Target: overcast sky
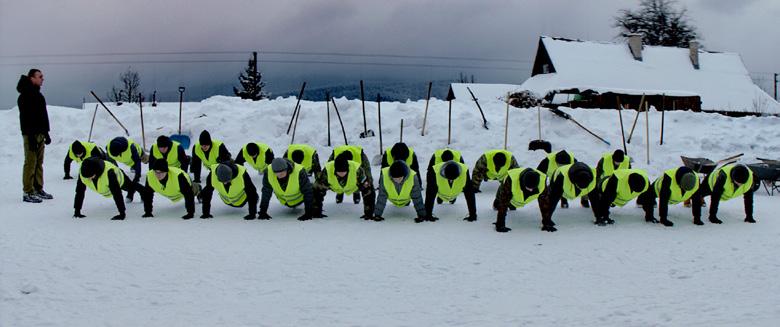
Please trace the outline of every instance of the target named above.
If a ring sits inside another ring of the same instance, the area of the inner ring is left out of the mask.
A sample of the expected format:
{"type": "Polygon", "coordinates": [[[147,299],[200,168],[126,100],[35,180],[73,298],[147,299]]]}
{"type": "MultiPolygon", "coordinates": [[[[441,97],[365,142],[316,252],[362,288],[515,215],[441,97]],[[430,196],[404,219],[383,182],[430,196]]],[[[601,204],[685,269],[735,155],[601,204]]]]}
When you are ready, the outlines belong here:
{"type": "MultiPolygon", "coordinates": [[[[345,1],[153,0],[124,1],[44,0],[30,1],[0,0],[0,109],[14,106],[17,94],[14,88],[19,77],[33,65],[44,70],[46,81],[43,90],[50,104],[78,105],[91,88],[102,96],[129,65],[140,71],[144,90],[163,89],[172,95],[177,84],[204,88],[232,83],[245,64],[238,62],[172,64],[159,62],[203,60],[244,61],[250,54],[237,53],[214,55],[53,56],[47,57],[30,55],[203,51],[225,51],[260,50],[261,60],[290,61],[295,63],[260,62],[270,89],[279,92],[295,89],[303,79],[333,85],[359,79],[376,80],[387,79],[420,80],[456,78],[459,72],[474,74],[479,82],[520,83],[528,77],[539,36],[545,35],[613,42],[618,32],[611,24],[619,9],[635,7],[638,1],[592,0],[586,1],[538,0],[501,1],[497,0],[446,0],[345,1]],[[508,59],[514,61],[493,61],[376,57],[316,56],[272,54],[264,55],[262,51],[276,51],[508,59]],[[422,65],[414,66],[338,65],[321,62],[359,62],[422,65]],[[119,64],[93,64],[112,61],[123,62],[119,64]],[[320,61],[316,64],[305,64],[300,61],[320,61]],[[152,61],[157,63],[131,63],[138,61],[152,61]]],[[[780,0],[681,0],[703,38],[706,49],[740,53],[749,71],[762,73],[780,72],[780,0]]]]}

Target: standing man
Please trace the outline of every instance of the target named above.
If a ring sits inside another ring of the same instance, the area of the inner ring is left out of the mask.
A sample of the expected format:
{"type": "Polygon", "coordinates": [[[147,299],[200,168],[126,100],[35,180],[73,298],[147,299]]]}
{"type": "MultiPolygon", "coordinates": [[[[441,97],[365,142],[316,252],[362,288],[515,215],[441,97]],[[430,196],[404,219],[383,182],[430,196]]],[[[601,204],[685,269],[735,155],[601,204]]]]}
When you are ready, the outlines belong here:
{"type": "Polygon", "coordinates": [[[42,72],[37,69],[30,69],[27,75],[22,75],[17,85],[17,90],[20,94],[17,100],[19,112],[21,132],[23,139],[25,159],[23,169],[23,202],[40,203],[44,199],[53,199],[52,195],[43,190],[43,165],[45,145],[50,144],[51,140],[49,134],[50,128],[45,99],[40,90],[44,80],[42,72]]]}

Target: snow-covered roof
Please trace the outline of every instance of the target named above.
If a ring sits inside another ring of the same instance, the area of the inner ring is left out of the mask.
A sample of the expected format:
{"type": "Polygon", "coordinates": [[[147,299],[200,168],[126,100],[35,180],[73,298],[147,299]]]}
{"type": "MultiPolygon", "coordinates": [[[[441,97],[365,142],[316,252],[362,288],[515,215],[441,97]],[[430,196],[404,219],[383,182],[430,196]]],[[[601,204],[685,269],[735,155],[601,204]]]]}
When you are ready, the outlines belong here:
{"type": "Polygon", "coordinates": [[[671,96],[700,96],[703,110],[742,112],[756,112],[780,114],[780,104],[753,83],[745,67],[739,54],[698,51],[700,69],[694,68],[689,57],[689,49],[683,48],[652,46],[644,46],[642,50],[642,61],[635,60],[626,43],[604,43],[589,41],[576,41],[542,36],[540,44],[549,56],[555,72],[547,74],[539,74],[530,78],[521,85],[521,89],[531,91],[543,96],[551,91],[577,88],[581,90],[589,89],[601,93],[610,92],[626,94],[663,94],[671,96]]]}
{"type": "Polygon", "coordinates": [[[521,89],[521,85],[509,84],[492,84],[470,83],[451,83],[452,90],[456,99],[462,101],[472,101],[471,95],[468,91],[467,86],[473,92],[475,97],[480,101],[503,101],[506,96],[507,92],[513,93],[521,89]]]}

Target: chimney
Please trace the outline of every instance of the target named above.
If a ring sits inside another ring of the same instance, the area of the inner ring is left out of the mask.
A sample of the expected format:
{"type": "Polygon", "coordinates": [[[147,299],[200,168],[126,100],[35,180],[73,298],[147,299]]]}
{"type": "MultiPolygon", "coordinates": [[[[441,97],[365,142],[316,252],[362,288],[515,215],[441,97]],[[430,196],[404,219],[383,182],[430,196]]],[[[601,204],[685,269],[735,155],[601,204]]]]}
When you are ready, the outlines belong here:
{"type": "Polygon", "coordinates": [[[628,38],[628,44],[632,55],[635,60],[642,61],[642,34],[629,34],[625,36],[628,38]]]}
{"type": "Polygon", "coordinates": [[[695,69],[700,69],[699,58],[699,45],[698,41],[692,40],[689,43],[689,56],[692,64],[695,69]]]}

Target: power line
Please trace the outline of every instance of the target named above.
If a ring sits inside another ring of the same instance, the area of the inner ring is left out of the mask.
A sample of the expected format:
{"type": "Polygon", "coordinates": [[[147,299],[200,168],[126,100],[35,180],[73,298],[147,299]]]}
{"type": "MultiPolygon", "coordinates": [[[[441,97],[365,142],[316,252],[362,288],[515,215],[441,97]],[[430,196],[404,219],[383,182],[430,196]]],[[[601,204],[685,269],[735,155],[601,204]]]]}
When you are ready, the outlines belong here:
{"type": "MultiPolygon", "coordinates": [[[[259,59],[260,63],[300,64],[317,64],[340,65],[352,65],[383,66],[394,67],[398,66],[409,67],[434,68],[469,69],[494,70],[502,70],[525,71],[529,70],[528,68],[497,66],[450,65],[442,64],[391,63],[375,62],[349,62],[331,61],[309,60],[265,60],[259,59]]],[[[247,60],[229,59],[205,59],[203,60],[134,60],[112,61],[80,61],[44,62],[12,63],[0,63],[0,66],[23,66],[46,65],[98,65],[127,64],[185,64],[208,63],[245,63],[247,60]]]]}
{"type": "MultiPolygon", "coordinates": [[[[260,54],[281,55],[314,56],[355,57],[382,58],[415,59],[457,60],[468,61],[497,62],[507,62],[530,63],[530,60],[524,60],[504,58],[456,57],[458,56],[433,56],[411,55],[387,54],[359,54],[339,52],[314,52],[292,51],[259,51],[260,54]]],[[[30,54],[0,55],[0,58],[17,58],[38,57],[42,58],[55,57],[88,57],[111,56],[146,56],[169,55],[213,55],[236,54],[245,54],[250,53],[254,50],[230,50],[228,51],[172,51],[150,52],[115,52],[93,53],[71,53],[49,54],[30,54]]]]}

